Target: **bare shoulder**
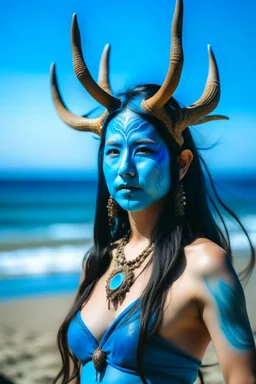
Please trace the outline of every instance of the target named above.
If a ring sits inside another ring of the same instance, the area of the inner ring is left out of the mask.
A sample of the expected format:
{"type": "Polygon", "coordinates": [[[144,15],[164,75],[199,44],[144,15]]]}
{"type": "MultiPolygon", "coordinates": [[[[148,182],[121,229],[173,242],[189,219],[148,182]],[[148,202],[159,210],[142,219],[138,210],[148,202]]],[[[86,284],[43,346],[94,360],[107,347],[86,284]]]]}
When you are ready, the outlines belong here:
{"type": "Polygon", "coordinates": [[[230,265],[228,256],[225,250],[217,244],[209,239],[203,238],[199,238],[192,243],[185,247],[185,253],[187,261],[187,267],[192,275],[198,278],[207,276],[211,276],[223,274],[227,269],[230,265]]]}
{"type": "Polygon", "coordinates": [[[184,248],[187,261],[186,271],[193,284],[195,297],[204,305],[212,305],[212,292],[218,291],[219,298],[224,294],[223,291],[231,293],[235,297],[241,297],[241,302],[245,299],[242,299],[244,295],[240,281],[232,265],[230,258],[225,250],[217,244],[207,239],[198,239],[184,248]]]}

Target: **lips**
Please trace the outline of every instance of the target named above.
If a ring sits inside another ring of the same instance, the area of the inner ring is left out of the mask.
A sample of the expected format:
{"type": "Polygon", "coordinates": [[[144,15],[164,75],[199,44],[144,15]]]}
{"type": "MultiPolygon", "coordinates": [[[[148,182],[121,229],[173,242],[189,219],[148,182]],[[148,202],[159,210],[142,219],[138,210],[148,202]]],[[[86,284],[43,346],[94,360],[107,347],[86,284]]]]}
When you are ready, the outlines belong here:
{"type": "Polygon", "coordinates": [[[127,185],[121,185],[117,187],[117,190],[128,189],[132,190],[136,190],[141,189],[141,188],[133,186],[127,185]]]}

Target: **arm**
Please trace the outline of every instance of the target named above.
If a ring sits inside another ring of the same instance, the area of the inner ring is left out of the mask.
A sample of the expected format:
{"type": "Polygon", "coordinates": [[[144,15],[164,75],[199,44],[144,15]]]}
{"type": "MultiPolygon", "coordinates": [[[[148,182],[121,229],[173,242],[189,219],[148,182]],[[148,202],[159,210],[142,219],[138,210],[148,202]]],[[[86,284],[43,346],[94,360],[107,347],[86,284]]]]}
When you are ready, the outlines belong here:
{"type": "Polygon", "coordinates": [[[210,241],[204,249],[204,255],[201,257],[202,261],[197,269],[200,288],[199,298],[202,304],[202,318],[208,330],[217,354],[224,378],[226,383],[231,384],[256,384],[256,356],[254,340],[247,313],[244,293],[239,280],[224,250],[210,241]]]}

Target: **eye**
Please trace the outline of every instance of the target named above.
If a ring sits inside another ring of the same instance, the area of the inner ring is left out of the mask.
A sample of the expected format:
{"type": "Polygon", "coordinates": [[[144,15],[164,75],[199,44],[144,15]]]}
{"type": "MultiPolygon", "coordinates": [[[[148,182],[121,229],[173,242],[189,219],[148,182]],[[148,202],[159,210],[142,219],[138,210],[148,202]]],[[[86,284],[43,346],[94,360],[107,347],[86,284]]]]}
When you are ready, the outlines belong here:
{"type": "Polygon", "coordinates": [[[119,151],[116,149],[110,149],[105,153],[108,155],[115,155],[119,154],[119,151]]]}
{"type": "Polygon", "coordinates": [[[146,147],[141,147],[137,149],[136,152],[136,153],[139,152],[146,154],[148,153],[152,153],[155,152],[151,149],[146,147]]]}

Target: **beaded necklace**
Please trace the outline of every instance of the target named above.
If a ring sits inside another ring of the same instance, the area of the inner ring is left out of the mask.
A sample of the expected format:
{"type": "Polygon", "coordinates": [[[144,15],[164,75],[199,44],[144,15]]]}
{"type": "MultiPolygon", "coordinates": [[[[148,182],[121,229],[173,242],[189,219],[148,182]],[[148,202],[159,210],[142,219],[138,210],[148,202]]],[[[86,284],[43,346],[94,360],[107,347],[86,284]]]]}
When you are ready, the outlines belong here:
{"type": "Polygon", "coordinates": [[[115,259],[116,263],[115,269],[111,272],[106,281],[105,287],[107,300],[112,302],[113,304],[118,302],[122,303],[124,299],[126,294],[130,289],[135,280],[135,276],[133,271],[137,268],[139,268],[146,258],[152,252],[154,245],[150,243],[134,260],[126,261],[124,252],[124,248],[128,241],[128,236],[125,236],[118,245],[115,259]]]}

